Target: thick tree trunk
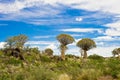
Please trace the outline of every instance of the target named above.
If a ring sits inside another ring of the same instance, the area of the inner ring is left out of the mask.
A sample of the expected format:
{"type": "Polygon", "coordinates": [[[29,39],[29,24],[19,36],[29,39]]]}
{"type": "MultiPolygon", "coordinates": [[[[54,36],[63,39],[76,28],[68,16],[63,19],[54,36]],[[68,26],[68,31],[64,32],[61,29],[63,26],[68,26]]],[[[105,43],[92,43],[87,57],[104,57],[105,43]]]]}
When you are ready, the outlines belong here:
{"type": "Polygon", "coordinates": [[[84,50],[84,57],[82,58],[86,59],[87,57],[87,52],[88,51],[84,50]]]}
{"type": "Polygon", "coordinates": [[[61,59],[64,60],[65,60],[65,47],[66,46],[62,47],[61,52],[61,59]]]}

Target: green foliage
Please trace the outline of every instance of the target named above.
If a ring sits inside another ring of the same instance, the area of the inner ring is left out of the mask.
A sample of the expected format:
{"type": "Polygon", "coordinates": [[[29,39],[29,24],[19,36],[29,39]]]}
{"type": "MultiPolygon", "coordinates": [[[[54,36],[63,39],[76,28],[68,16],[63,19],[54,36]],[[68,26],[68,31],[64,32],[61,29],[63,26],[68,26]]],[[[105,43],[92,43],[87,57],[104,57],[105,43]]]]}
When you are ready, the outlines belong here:
{"type": "Polygon", "coordinates": [[[9,75],[2,73],[4,74],[0,75],[0,80],[11,80],[9,75]]]}
{"type": "Polygon", "coordinates": [[[23,46],[28,39],[29,38],[25,35],[21,35],[23,34],[20,35],[11,37],[6,40],[7,44],[4,46],[10,48],[10,49],[13,48],[23,48],[23,46]]]}
{"type": "Polygon", "coordinates": [[[75,41],[73,37],[67,34],[61,34],[57,36],[57,39],[60,43],[60,47],[59,47],[61,52],[61,56],[62,60],[65,60],[65,52],[67,48],[67,45],[73,43],[75,41]]]}
{"type": "Polygon", "coordinates": [[[10,57],[8,61],[5,63],[8,64],[15,65],[16,66],[23,63],[22,62],[22,61],[16,58],[12,57],[10,57]]]}
{"type": "MultiPolygon", "coordinates": [[[[40,52],[38,48],[33,48],[25,47],[21,49],[20,54],[22,54],[24,56],[25,60],[21,60],[18,58],[13,57],[9,56],[6,56],[4,51],[5,49],[7,52],[7,54],[11,54],[12,50],[12,48],[17,47],[23,47],[27,39],[28,38],[23,35],[15,36],[8,39],[7,44],[9,48],[4,49],[4,50],[0,50],[0,80],[114,80],[120,80],[120,59],[118,58],[104,58],[101,56],[95,54],[88,57],[88,59],[83,59],[73,55],[66,55],[64,53],[67,48],[67,45],[72,43],[74,42],[74,38],[69,35],[65,34],[61,34],[57,36],[57,40],[61,43],[60,47],[62,55],[62,57],[64,57],[66,56],[66,60],[60,60],[60,57],[58,56],[53,56],[53,52],[51,49],[47,49],[43,52],[40,52]],[[43,54],[44,52],[51,56],[52,54],[52,57],[47,56],[43,54]]],[[[77,46],[81,48],[84,52],[87,51],[92,48],[96,47],[96,45],[94,41],[90,39],[86,38],[84,38],[77,43],[77,46]]],[[[118,55],[120,48],[119,49],[118,47],[116,52],[116,48],[112,53],[117,52],[118,55]]]]}
{"type": "Polygon", "coordinates": [[[76,45],[82,49],[87,51],[91,49],[92,48],[96,47],[96,43],[92,40],[88,38],[83,38],[82,40],[78,41],[76,45]]]}
{"type": "MultiPolygon", "coordinates": [[[[96,43],[94,41],[88,38],[83,38],[82,40],[79,40],[76,45],[77,46],[82,49],[81,50],[83,50],[84,51],[84,55],[82,55],[83,56],[83,58],[87,58],[87,51],[93,48],[96,47],[96,43]]],[[[81,54],[82,54],[82,53],[81,54]]]]}
{"type": "Polygon", "coordinates": [[[109,70],[105,73],[110,75],[114,78],[118,78],[118,76],[120,73],[120,60],[119,59],[111,58],[112,59],[108,59],[106,63],[106,64],[109,70]]]}
{"type": "Polygon", "coordinates": [[[118,55],[119,57],[120,52],[120,48],[115,48],[112,52],[113,56],[118,55]]]}
{"type": "Polygon", "coordinates": [[[3,55],[3,51],[1,49],[0,51],[0,57],[4,56],[3,55]]]}
{"type": "Polygon", "coordinates": [[[105,59],[103,57],[96,54],[94,54],[87,57],[90,59],[98,60],[102,59],[105,59]]]}
{"type": "Polygon", "coordinates": [[[49,57],[44,55],[43,54],[40,58],[41,61],[44,62],[51,62],[53,60],[49,57]]]}
{"type": "Polygon", "coordinates": [[[57,36],[57,40],[63,45],[67,45],[73,43],[75,41],[73,37],[67,34],[61,34],[57,36]]]}
{"type": "Polygon", "coordinates": [[[100,70],[92,69],[83,69],[81,72],[81,73],[77,78],[76,80],[97,80],[97,78],[101,76],[102,72],[100,70]]]}
{"type": "Polygon", "coordinates": [[[48,69],[45,69],[44,67],[40,67],[36,69],[32,71],[31,70],[31,75],[33,75],[33,80],[56,80],[57,76],[56,78],[56,73],[55,73],[52,71],[48,69]]]}
{"type": "Polygon", "coordinates": [[[25,80],[25,76],[22,74],[20,74],[16,76],[16,80],[25,80]]]}
{"type": "Polygon", "coordinates": [[[0,65],[0,80],[56,80],[65,79],[63,78],[70,80],[96,80],[103,79],[103,80],[107,78],[106,76],[110,76],[112,78],[119,80],[120,78],[120,60],[117,58],[111,58],[101,59],[101,57],[97,55],[98,56],[94,55],[90,56],[89,57],[85,63],[84,63],[83,59],[77,58],[73,58],[76,56],[71,55],[67,55],[67,57],[68,59],[64,61],[52,61],[57,59],[51,59],[50,57],[43,55],[42,55],[38,58],[41,60],[37,60],[36,57],[39,54],[36,54],[32,55],[23,55],[26,56],[26,60],[24,61],[22,61],[16,58],[7,56],[1,60],[2,63],[0,65]],[[30,57],[30,61],[28,60],[30,57]]]}
{"type": "Polygon", "coordinates": [[[53,56],[53,50],[49,48],[48,48],[46,49],[45,50],[45,54],[49,56],[53,56]]]}

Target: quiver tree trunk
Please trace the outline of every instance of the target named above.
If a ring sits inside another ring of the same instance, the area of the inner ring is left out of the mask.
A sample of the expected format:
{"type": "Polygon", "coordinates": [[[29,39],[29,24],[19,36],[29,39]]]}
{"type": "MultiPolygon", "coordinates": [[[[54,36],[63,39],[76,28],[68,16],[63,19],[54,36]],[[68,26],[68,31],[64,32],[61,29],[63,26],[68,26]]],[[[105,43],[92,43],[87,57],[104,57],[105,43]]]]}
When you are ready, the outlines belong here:
{"type": "Polygon", "coordinates": [[[84,54],[83,58],[86,59],[87,57],[87,52],[88,51],[84,50],[84,54]]]}
{"type": "Polygon", "coordinates": [[[61,46],[61,59],[64,60],[65,60],[65,54],[66,46],[61,46]]]}

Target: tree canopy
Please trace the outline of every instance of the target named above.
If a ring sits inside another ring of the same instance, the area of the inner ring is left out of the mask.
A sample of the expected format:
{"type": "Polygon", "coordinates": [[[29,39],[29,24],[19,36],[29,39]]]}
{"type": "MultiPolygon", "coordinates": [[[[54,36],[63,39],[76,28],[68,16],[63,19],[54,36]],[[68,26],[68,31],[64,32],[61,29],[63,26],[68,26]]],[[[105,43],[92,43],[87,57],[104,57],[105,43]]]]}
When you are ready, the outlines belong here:
{"type": "Polygon", "coordinates": [[[82,48],[80,49],[84,51],[83,57],[86,58],[87,58],[87,51],[95,47],[96,47],[96,43],[92,40],[88,38],[83,38],[82,40],[78,41],[76,45],[80,48],[82,48]]]}
{"type": "Polygon", "coordinates": [[[92,40],[88,38],[83,38],[82,40],[78,41],[77,46],[84,50],[88,51],[89,50],[95,47],[96,47],[96,43],[92,40]]]}
{"type": "Polygon", "coordinates": [[[114,56],[117,55],[119,56],[120,54],[120,48],[115,48],[112,52],[112,53],[114,56]]]}
{"type": "Polygon", "coordinates": [[[67,34],[61,34],[57,36],[57,40],[63,45],[67,45],[73,43],[75,41],[73,37],[67,34]]]}
{"type": "Polygon", "coordinates": [[[21,35],[23,34],[20,35],[11,37],[6,40],[7,45],[6,43],[5,47],[14,48],[22,48],[25,43],[28,39],[29,38],[25,35],[21,35]]]}
{"type": "Polygon", "coordinates": [[[52,56],[53,54],[53,50],[49,48],[47,48],[46,50],[45,48],[45,52],[48,56],[52,56]]]}

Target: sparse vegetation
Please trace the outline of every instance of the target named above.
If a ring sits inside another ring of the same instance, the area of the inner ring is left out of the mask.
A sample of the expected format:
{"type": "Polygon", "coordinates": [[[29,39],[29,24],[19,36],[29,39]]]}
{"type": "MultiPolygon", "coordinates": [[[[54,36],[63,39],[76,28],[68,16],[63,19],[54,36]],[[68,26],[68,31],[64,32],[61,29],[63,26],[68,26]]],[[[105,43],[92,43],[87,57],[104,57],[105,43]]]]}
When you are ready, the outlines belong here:
{"type": "MultiPolygon", "coordinates": [[[[53,51],[49,49],[50,50],[46,49],[45,51],[39,51],[39,49],[37,48],[32,48],[24,46],[21,46],[24,48],[20,49],[19,55],[20,53],[24,58],[24,60],[23,60],[18,57],[11,55],[7,55],[8,53],[11,54],[14,50],[13,46],[12,45],[10,49],[6,48],[0,50],[0,80],[120,80],[120,58],[113,57],[105,58],[96,54],[88,56],[88,59],[86,56],[86,60],[84,63],[84,60],[80,57],[73,55],[69,54],[63,55],[66,56],[66,59],[62,58],[65,59],[61,61],[59,55],[54,55],[53,56],[53,51]],[[47,55],[43,55],[46,54],[47,52],[47,55]],[[52,54],[52,57],[49,56],[51,56],[52,54]],[[11,51],[8,51],[9,50],[11,51]]],[[[65,39],[65,41],[68,40],[67,44],[66,42],[64,46],[65,48],[66,46],[74,41],[74,39],[71,40],[71,36],[70,39],[70,43],[68,38],[66,39],[65,39]]],[[[95,43],[92,42],[92,46],[93,47],[90,47],[91,45],[87,45],[87,49],[84,50],[88,50],[92,48],[95,47],[95,43]]],[[[61,45],[63,45],[63,42],[61,42],[61,45]]],[[[60,38],[60,40],[62,39],[64,40],[63,38],[60,38]]],[[[88,41],[89,42],[88,40],[86,43],[86,45],[88,41]]],[[[16,53],[14,53],[14,54],[18,54],[16,53]]],[[[82,49],[84,49],[83,47],[82,49]]]]}

